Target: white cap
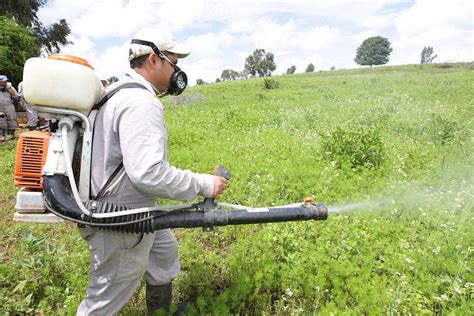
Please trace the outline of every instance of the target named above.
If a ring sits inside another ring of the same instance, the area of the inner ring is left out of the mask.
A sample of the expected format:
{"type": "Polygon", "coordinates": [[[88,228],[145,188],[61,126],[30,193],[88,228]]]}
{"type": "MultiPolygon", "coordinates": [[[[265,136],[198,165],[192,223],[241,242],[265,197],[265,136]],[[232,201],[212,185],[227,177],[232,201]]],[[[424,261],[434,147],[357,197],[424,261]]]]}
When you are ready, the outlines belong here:
{"type": "MultiPolygon", "coordinates": [[[[132,39],[133,39],[151,42],[161,51],[165,52],[169,52],[175,54],[180,58],[185,58],[190,54],[190,50],[183,45],[178,43],[174,40],[170,34],[159,33],[159,32],[148,31],[146,32],[140,32],[135,35],[132,39]]],[[[134,44],[130,44],[129,51],[129,55],[128,60],[130,61],[140,56],[152,53],[153,51],[152,47],[147,45],[132,43],[134,44]]]]}
{"type": "Polygon", "coordinates": [[[7,76],[3,75],[0,75],[0,81],[8,81],[8,80],[7,76]]]}

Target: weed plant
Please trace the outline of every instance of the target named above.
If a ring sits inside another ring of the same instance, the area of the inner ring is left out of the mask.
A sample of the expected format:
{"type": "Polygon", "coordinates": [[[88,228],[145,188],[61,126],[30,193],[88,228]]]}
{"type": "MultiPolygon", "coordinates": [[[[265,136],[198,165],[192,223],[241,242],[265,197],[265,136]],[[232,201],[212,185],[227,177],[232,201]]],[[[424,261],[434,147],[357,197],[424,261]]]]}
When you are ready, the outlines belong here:
{"type": "Polygon", "coordinates": [[[337,166],[339,168],[347,168],[352,169],[365,168],[369,169],[373,168],[377,168],[382,165],[385,160],[385,151],[383,142],[381,138],[381,130],[380,126],[372,125],[357,125],[351,122],[346,127],[337,126],[333,132],[321,135],[321,139],[322,155],[337,166]]]}
{"type": "MultiPolygon", "coordinates": [[[[231,314],[269,315],[318,314],[439,314],[470,315],[473,311],[474,280],[473,273],[473,153],[474,74],[471,64],[455,63],[448,67],[438,67],[434,64],[379,67],[311,73],[276,78],[281,85],[278,89],[262,89],[266,79],[260,78],[193,87],[188,93],[204,96],[189,106],[172,105],[170,98],[164,99],[169,135],[169,155],[172,165],[200,172],[211,172],[216,164],[223,164],[233,172],[233,178],[222,200],[249,206],[282,205],[301,201],[304,195],[315,194],[317,200],[326,202],[333,211],[327,221],[221,227],[208,234],[199,229],[175,229],[180,245],[182,272],[175,282],[175,299],[192,303],[190,314],[226,315],[231,314]]],[[[13,186],[14,144],[0,145],[0,204],[1,218],[0,309],[2,314],[73,314],[87,292],[88,252],[74,225],[17,224],[12,222],[16,190],[13,186]]],[[[121,313],[134,315],[145,313],[143,285],[121,313]]]]}
{"type": "Polygon", "coordinates": [[[265,78],[264,81],[264,88],[267,89],[277,89],[279,86],[279,82],[276,80],[272,78],[265,78]]]}

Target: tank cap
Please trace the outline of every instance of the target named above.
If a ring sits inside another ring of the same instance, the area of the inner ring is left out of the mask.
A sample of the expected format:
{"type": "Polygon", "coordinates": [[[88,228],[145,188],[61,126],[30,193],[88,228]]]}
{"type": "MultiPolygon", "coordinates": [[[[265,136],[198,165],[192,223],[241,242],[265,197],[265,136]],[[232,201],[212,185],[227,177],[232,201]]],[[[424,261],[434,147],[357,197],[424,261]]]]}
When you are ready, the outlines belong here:
{"type": "Polygon", "coordinates": [[[93,71],[94,69],[87,60],[84,59],[76,56],[61,54],[53,54],[47,57],[50,59],[59,60],[75,63],[91,68],[93,71]]]}

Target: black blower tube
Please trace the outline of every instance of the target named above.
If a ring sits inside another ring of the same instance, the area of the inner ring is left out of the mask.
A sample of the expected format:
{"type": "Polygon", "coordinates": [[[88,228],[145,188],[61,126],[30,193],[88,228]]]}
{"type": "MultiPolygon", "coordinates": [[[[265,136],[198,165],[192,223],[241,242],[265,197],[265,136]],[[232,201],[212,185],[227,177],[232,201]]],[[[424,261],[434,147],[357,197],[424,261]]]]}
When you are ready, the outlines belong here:
{"type": "MultiPolygon", "coordinates": [[[[227,210],[211,210],[205,211],[186,209],[167,211],[155,211],[103,219],[89,217],[82,213],[75,201],[70,189],[68,177],[60,175],[44,176],[44,192],[45,206],[53,213],[61,217],[86,226],[99,227],[118,231],[136,233],[146,233],[167,228],[191,228],[202,227],[206,230],[210,230],[214,226],[219,226],[277,222],[311,220],[325,220],[328,216],[327,207],[322,203],[313,204],[307,203],[300,207],[285,207],[227,210]]],[[[98,202],[94,213],[106,213],[115,212],[132,208],[127,206],[98,202]]]]}

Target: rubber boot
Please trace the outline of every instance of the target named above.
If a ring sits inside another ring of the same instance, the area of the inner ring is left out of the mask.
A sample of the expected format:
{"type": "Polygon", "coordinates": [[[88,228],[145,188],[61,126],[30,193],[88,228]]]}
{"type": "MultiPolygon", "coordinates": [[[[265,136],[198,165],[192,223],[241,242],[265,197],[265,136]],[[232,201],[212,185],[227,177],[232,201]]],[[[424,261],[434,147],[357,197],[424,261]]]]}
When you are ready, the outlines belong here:
{"type": "Polygon", "coordinates": [[[9,129],[8,132],[11,136],[11,138],[9,139],[14,140],[16,138],[15,135],[15,129],[9,129]]]}
{"type": "Polygon", "coordinates": [[[0,141],[5,142],[6,140],[6,129],[1,129],[0,132],[0,141]]]}
{"type": "Polygon", "coordinates": [[[156,286],[146,283],[146,295],[147,315],[149,316],[154,315],[157,311],[161,309],[168,313],[171,305],[172,299],[172,283],[170,283],[163,285],[156,286]]]}

